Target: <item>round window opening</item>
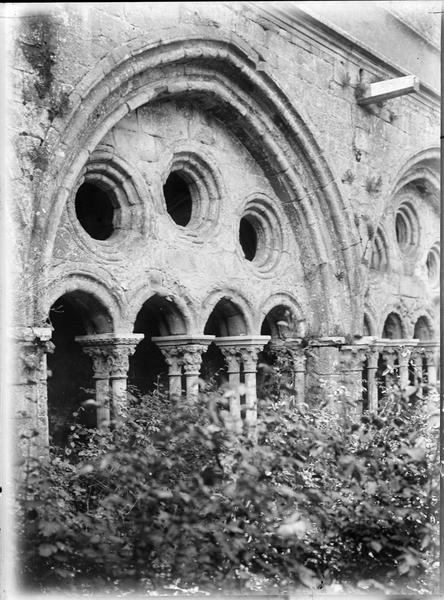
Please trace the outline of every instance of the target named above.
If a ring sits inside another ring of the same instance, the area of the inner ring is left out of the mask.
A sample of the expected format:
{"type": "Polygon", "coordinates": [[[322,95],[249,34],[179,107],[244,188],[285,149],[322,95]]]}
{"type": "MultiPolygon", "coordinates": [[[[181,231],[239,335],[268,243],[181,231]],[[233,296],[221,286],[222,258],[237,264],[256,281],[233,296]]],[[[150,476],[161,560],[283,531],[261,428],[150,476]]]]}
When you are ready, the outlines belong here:
{"type": "Polygon", "coordinates": [[[435,284],[439,279],[439,266],[440,260],[439,251],[436,247],[432,247],[427,256],[426,263],[428,277],[431,283],[435,284]]]}
{"type": "Polygon", "coordinates": [[[163,187],[163,192],[168,213],[176,224],[181,226],[185,226],[191,221],[193,203],[189,185],[178,173],[172,172],[168,177],[163,187]]]}
{"type": "Polygon", "coordinates": [[[239,234],[239,241],[243,251],[245,259],[249,261],[253,261],[257,253],[258,245],[258,238],[256,230],[254,226],[247,217],[243,217],[240,221],[239,234]]]}
{"type": "Polygon", "coordinates": [[[416,251],[418,247],[420,230],[416,212],[409,202],[405,202],[400,205],[395,218],[395,232],[397,241],[400,249],[405,253],[410,255],[416,251]]]}
{"type": "Polygon", "coordinates": [[[396,235],[397,241],[401,248],[405,248],[409,243],[409,239],[408,232],[409,228],[404,215],[398,213],[396,216],[396,220],[395,224],[396,230],[396,235]]]}
{"type": "Polygon", "coordinates": [[[86,182],[81,185],[78,190],[75,199],[75,207],[76,215],[83,228],[93,239],[100,240],[106,240],[114,233],[115,201],[111,193],[94,184],[86,182]]]}

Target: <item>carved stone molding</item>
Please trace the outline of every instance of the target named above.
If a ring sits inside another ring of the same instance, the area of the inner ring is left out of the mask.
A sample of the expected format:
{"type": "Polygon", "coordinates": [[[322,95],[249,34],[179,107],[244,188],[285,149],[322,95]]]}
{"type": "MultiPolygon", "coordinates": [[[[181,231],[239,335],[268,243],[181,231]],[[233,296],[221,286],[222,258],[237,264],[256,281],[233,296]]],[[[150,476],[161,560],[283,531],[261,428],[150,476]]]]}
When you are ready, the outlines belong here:
{"type": "Polygon", "coordinates": [[[237,346],[219,346],[220,351],[223,355],[227,365],[227,369],[228,373],[240,373],[240,358],[237,346]]]}
{"type": "Polygon", "coordinates": [[[162,346],[158,345],[161,352],[165,359],[165,361],[169,368],[169,375],[181,375],[181,363],[182,353],[181,349],[175,346],[171,347],[162,346]]]}
{"type": "Polygon", "coordinates": [[[202,355],[206,350],[208,346],[207,344],[189,344],[183,348],[183,354],[181,358],[181,363],[183,367],[185,375],[197,375],[199,374],[202,361],[202,355]]]}
{"type": "Polygon", "coordinates": [[[135,351],[138,344],[143,338],[143,334],[128,334],[124,335],[104,334],[84,336],[78,336],[74,339],[81,345],[83,350],[93,361],[94,379],[123,378],[127,376],[129,365],[129,358],[135,351]]]}
{"type": "Polygon", "coordinates": [[[243,346],[238,349],[241,360],[243,365],[243,369],[244,373],[251,372],[256,372],[257,364],[257,357],[264,346],[243,346]]]}
{"type": "Polygon", "coordinates": [[[202,355],[207,349],[209,344],[214,340],[214,336],[210,335],[195,336],[183,335],[174,335],[170,336],[156,336],[151,339],[157,345],[164,356],[170,370],[169,375],[180,375],[182,367],[185,374],[194,375],[198,375],[199,373],[202,360],[202,355]]]}
{"type": "Polygon", "coordinates": [[[44,359],[45,354],[54,352],[55,345],[50,341],[52,334],[52,328],[46,327],[19,327],[10,332],[10,337],[14,339],[18,348],[18,363],[20,367],[18,375],[20,383],[37,383],[46,379],[46,371],[44,359]]]}
{"type": "Polygon", "coordinates": [[[244,372],[256,372],[257,361],[257,357],[264,347],[270,340],[270,336],[228,336],[226,337],[219,337],[215,338],[214,342],[219,348],[225,356],[224,349],[227,348],[229,349],[228,353],[233,356],[237,356],[238,360],[242,361],[244,372]]]}
{"type": "Polygon", "coordinates": [[[82,349],[85,354],[91,358],[92,362],[94,375],[93,376],[94,379],[109,379],[112,361],[111,354],[111,348],[108,346],[84,346],[82,349]]]}

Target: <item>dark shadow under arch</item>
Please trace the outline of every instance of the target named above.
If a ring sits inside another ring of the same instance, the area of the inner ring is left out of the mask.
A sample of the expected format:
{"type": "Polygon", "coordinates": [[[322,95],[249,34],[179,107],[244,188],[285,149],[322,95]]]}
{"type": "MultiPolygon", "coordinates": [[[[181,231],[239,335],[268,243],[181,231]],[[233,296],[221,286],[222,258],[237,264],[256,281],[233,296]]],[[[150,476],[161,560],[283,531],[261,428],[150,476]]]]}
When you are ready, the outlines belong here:
{"type": "Polygon", "coordinates": [[[49,319],[53,328],[52,338],[55,348],[53,353],[48,355],[48,381],[47,385],[48,401],[49,434],[52,443],[59,446],[65,446],[70,430],[70,426],[76,419],[88,427],[96,427],[96,408],[81,407],[83,402],[94,397],[93,371],[90,358],[83,352],[81,347],[75,340],[75,336],[100,333],[108,333],[112,331],[112,320],[107,310],[96,297],[83,291],[79,290],[64,294],[56,300],[50,308],[49,319]],[[77,417],[72,416],[77,412],[77,417]]]}
{"type": "Polygon", "coordinates": [[[420,316],[415,324],[413,337],[422,341],[427,341],[431,340],[433,336],[431,326],[430,328],[429,320],[424,316],[420,316]]]}
{"type": "Polygon", "coordinates": [[[137,316],[134,326],[134,333],[143,333],[145,337],[138,345],[134,354],[130,359],[130,364],[128,378],[128,383],[142,393],[146,394],[156,389],[167,390],[168,380],[168,366],[163,355],[156,344],[152,342],[152,337],[159,336],[181,335],[186,333],[186,326],[184,317],[174,302],[156,293],[144,303],[137,316]]]}
{"type": "Polygon", "coordinates": [[[244,315],[239,306],[229,299],[224,297],[218,301],[216,305],[213,309],[208,319],[204,329],[204,334],[209,335],[214,335],[218,337],[246,335],[248,331],[247,323],[244,315]]]}
{"type": "Polygon", "coordinates": [[[397,313],[393,312],[387,316],[385,321],[382,334],[382,338],[389,339],[400,339],[404,338],[404,328],[400,317],[397,313]]]}

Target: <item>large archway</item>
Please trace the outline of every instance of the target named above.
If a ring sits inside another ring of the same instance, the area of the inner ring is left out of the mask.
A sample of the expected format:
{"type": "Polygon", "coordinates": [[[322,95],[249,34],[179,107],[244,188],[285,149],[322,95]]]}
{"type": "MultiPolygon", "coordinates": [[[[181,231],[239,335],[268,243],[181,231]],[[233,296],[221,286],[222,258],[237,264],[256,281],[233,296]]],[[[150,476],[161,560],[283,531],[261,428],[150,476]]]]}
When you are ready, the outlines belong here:
{"type": "Polygon", "coordinates": [[[44,220],[36,213],[35,232],[48,241],[41,256],[42,275],[45,279],[45,264],[50,264],[53,245],[62,210],[89,155],[108,131],[132,109],[163,98],[185,96],[225,123],[258,161],[283,204],[301,247],[302,263],[310,272],[311,265],[323,266],[312,270],[309,295],[316,308],[315,312],[326,316],[316,324],[326,335],[334,325],[348,330],[356,325],[359,312],[357,290],[359,286],[358,245],[349,207],[343,202],[333,176],[304,120],[269,76],[256,68],[257,55],[231,34],[225,38],[222,34],[218,39],[199,38],[184,40],[164,41],[148,48],[133,49],[131,58],[122,48],[122,60],[113,70],[105,69],[89,75],[89,80],[94,82],[83,94],[81,103],[75,103],[71,118],[62,135],[64,152],[58,152],[56,147],[45,148],[49,156],[55,156],[41,180],[41,189],[46,190],[39,200],[42,208],[51,207],[52,219],[44,220]],[[347,293],[334,275],[340,271],[348,281],[347,293]],[[156,67],[162,64],[163,82],[159,87],[156,67]],[[189,69],[183,74],[184,51],[189,69]],[[340,298],[342,302],[332,303],[327,300],[332,297],[340,298]]]}

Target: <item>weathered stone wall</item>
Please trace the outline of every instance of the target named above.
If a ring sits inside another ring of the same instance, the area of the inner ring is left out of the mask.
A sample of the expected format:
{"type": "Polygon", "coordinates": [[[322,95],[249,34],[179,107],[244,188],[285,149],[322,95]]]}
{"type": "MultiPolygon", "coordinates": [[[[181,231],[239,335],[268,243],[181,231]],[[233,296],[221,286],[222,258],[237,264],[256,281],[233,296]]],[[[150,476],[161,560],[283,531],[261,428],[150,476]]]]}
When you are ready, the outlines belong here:
{"type": "Polygon", "coordinates": [[[18,321],[26,326],[46,319],[51,302],[64,292],[82,286],[104,300],[114,317],[114,328],[130,331],[139,307],[156,290],[184,300],[191,328],[201,333],[210,310],[221,295],[231,295],[246,310],[251,334],[259,334],[262,318],[284,295],[305,324],[302,334],[347,335],[361,334],[365,309],[378,336],[386,315],[397,307],[409,322],[425,311],[437,324],[437,290],[429,281],[426,266],[429,249],[439,240],[436,192],[439,103],[429,88],[367,108],[357,106],[356,93],[363,84],[400,75],[398,67],[348,45],[327,29],[299,16],[289,24],[253,5],[237,3],[70,4],[36,13],[28,5],[12,32],[10,126],[15,154],[10,163],[19,257],[20,291],[18,321]],[[130,232],[116,247],[104,252],[77,235],[69,211],[84,168],[99,145],[125,161],[137,181],[130,232]],[[202,156],[208,163],[219,197],[209,201],[219,204],[211,225],[201,239],[178,230],[164,210],[161,188],[173,156],[178,151],[202,156]],[[260,272],[242,257],[236,235],[243,204],[253,193],[262,194],[275,209],[282,231],[282,257],[268,273],[260,272]],[[397,250],[393,216],[402,194],[402,177],[420,181],[422,188],[406,182],[419,222],[418,252],[407,259],[397,250]],[[370,269],[373,237],[381,225],[389,241],[389,266],[386,270],[370,269]],[[159,57],[168,44],[176,53],[174,60],[159,57]],[[199,40],[188,44],[175,44],[177,40],[199,40]],[[217,89],[218,78],[227,82],[217,89]]]}

